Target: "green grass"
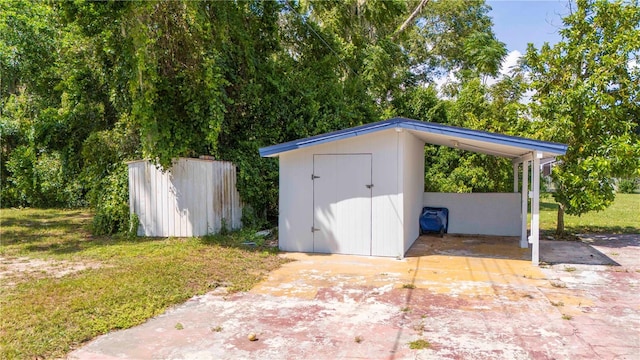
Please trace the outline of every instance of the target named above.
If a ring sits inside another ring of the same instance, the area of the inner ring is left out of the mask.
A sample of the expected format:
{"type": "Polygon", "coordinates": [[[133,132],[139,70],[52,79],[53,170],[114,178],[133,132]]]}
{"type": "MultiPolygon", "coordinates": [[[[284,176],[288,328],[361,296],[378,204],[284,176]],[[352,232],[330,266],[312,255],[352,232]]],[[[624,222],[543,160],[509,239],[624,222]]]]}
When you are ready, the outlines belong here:
{"type": "Polygon", "coordinates": [[[429,348],[431,345],[429,342],[423,339],[419,339],[408,343],[410,349],[418,350],[425,349],[429,348]]]}
{"type": "MultiPolygon", "coordinates": [[[[602,212],[591,212],[578,216],[565,215],[565,230],[570,233],[640,233],[640,194],[617,194],[614,203],[602,212]]],[[[557,205],[549,194],[541,195],[540,208],[540,227],[542,231],[550,233],[555,232],[557,224],[557,205]]]]}
{"type": "Polygon", "coordinates": [[[8,270],[8,259],[22,258],[51,260],[60,264],[88,263],[98,267],[58,277],[44,271],[25,273],[15,273],[10,277],[0,278],[0,359],[53,358],[59,357],[98,335],[117,329],[129,328],[163,312],[172,305],[181,303],[197,294],[203,294],[219,284],[228,284],[230,291],[248,290],[271,270],[280,266],[285,261],[276,255],[274,250],[244,248],[238,244],[244,239],[241,233],[202,238],[179,238],[161,239],[113,237],[92,237],[88,230],[92,215],[88,211],[68,210],[2,209],[0,215],[0,255],[5,259],[0,265],[0,272],[8,270]]]}

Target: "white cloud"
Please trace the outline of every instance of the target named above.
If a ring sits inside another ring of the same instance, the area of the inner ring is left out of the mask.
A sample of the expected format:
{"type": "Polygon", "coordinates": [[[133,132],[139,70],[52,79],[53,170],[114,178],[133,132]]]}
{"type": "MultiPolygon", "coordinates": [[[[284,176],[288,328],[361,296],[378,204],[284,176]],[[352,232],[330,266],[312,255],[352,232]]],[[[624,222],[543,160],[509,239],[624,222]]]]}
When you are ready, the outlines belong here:
{"type": "Polygon", "coordinates": [[[436,87],[440,92],[442,90],[443,86],[449,83],[459,81],[456,77],[453,72],[450,72],[445,75],[440,77],[434,78],[434,82],[436,87]]]}
{"type": "Polygon", "coordinates": [[[522,55],[518,50],[514,50],[514,51],[509,52],[503,61],[501,66],[500,73],[500,74],[505,75],[510,74],[515,68],[518,64],[518,62],[522,56],[522,55]]]}
{"type": "Polygon", "coordinates": [[[519,61],[522,55],[518,50],[513,50],[507,54],[507,56],[503,59],[499,73],[497,77],[491,77],[486,79],[486,84],[490,86],[496,83],[503,77],[509,75],[513,72],[519,61]]]}

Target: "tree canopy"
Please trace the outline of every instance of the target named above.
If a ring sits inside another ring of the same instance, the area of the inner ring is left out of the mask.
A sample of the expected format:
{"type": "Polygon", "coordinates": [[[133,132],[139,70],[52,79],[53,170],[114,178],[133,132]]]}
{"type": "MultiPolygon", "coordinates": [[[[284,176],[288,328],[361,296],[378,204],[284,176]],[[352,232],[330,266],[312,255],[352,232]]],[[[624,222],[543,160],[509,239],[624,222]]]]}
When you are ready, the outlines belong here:
{"type": "Polygon", "coordinates": [[[252,1],[234,2],[151,1],[147,2],[60,2],[17,1],[0,3],[0,29],[2,172],[2,206],[80,206],[87,203],[98,208],[123,184],[123,160],[145,157],[168,169],[174,157],[207,154],[238,163],[240,193],[259,219],[275,218],[277,202],[277,166],[273,160],[259,159],[257,149],[262,146],[381,119],[410,105],[399,99],[435,106],[440,102],[434,95],[428,103],[416,96],[438,71],[469,69],[486,72],[460,44],[479,38],[494,39],[487,7],[482,1],[452,1],[450,6],[428,1],[252,1]]]}
{"type": "MultiPolygon", "coordinates": [[[[572,177],[600,179],[592,170],[608,176],[633,171],[638,127],[637,6],[578,1],[579,10],[566,20],[562,44],[528,52],[525,75],[507,77],[490,86],[486,80],[497,75],[507,49],[494,35],[488,6],[481,0],[446,0],[244,1],[46,2],[27,0],[0,3],[0,182],[2,206],[94,206],[98,231],[121,231],[128,226],[125,160],[147,158],[168,169],[175,157],[209,155],[238,165],[238,187],[245,204],[245,224],[275,220],[277,213],[277,164],[274,159],[259,159],[258,147],[397,116],[568,142],[572,147],[557,175],[563,194],[556,198],[572,212],[587,208],[570,192],[581,187],[572,177]],[[446,98],[434,86],[437,78],[452,72],[459,81],[451,84],[446,98]],[[529,80],[536,93],[530,113],[521,100],[529,80]],[[604,141],[576,146],[594,134],[604,141]],[[580,110],[577,104],[584,104],[583,114],[574,119],[569,115],[580,110]]],[[[497,191],[509,188],[511,166],[504,160],[437,147],[426,147],[429,184],[436,191],[497,191]]]]}
{"type": "Polygon", "coordinates": [[[534,91],[531,108],[536,120],[533,124],[535,133],[546,139],[569,144],[567,155],[561,157],[559,165],[554,168],[553,179],[557,187],[554,198],[560,205],[558,224],[558,232],[563,232],[562,213],[579,215],[589,211],[601,210],[610,205],[615,197],[614,178],[640,175],[640,141],[638,136],[640,113],[640,67],[637,62],[640,55],[640,10],[638,3],[580,0],[572,14],[563,19],[565,27],[560,31],[563,40],[553,46],[546,44],[538,51],[531,44],[524,58],[524,70],[530,78],[530,86],[534,91]]]}

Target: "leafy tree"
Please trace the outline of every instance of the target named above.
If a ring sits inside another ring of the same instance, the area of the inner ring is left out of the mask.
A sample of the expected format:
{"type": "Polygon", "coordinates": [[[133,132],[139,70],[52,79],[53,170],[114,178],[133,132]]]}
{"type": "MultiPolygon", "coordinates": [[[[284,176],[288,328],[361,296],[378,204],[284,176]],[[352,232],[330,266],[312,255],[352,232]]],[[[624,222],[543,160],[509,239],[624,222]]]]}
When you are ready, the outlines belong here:
{"type": "Polygon", "coordinates": [[[497,40],[492,30],[492,22],[488,14],[491,8],[482,0],[452,0],[448,1],[430,1],[426,6],[417,31],[420,36],[412,39],[413,49],[420,56],[413,56],[418,62],[414,68],[426,76],[441,75],[451,71],[457,74],[459,78],[470,79],[485,75],[494,75],[500,67],[501,61],[506,53],[505,45],[497,40]]]}
{"type": "Polygon", "coordinates": [[[531,80],[531,87],[535,92],[532,98],[531,109],[537,120],[534,124],[536,133],[542,138],[569,144],[567,154],[561,157],[552,174],[557,190],[553,196],[559,204],[557,233],[564,232],[563,214],[579,215],[591,211],[605,209],[615,198],[614,177],[637,176],[640,172],[640,142],[638,136],[638,125],[640,110],[640,68],[637,63],[640,52],[640,8],[636,2],[589,0],[578,0],[576,10],[564,19],[564,27],[560,32],[563,40],[552,47],[545,43],[539,51],[530,44],[524,59],[524,69],[531,80]]]}
{"type": "Polygon", "coordinates": [[[508,54],[504,43],[498,41],[491,33],[483,32],[475,32],[469,36],[465,41],[463,50],[466,58],[469,59],[468,65],[459,72],[462,77],[474,77],[481,75],[485,79],[489,76],[497,76],[503,59],[508,54]]]}
{"type": "Polygon", "coordinates": [[[50,90],[57,78],[55,72],[57,37],[57,26],[54,13],[49,6],[37,1],[17,1],[15,2],[0,2],[0,70],[0,93],[3,105],[9,95],[13,95],[27,91],[32,94],[44,95],[43,90],[50,90]]]}
{"type": "Polygon", "coordinates": [[[303,1],[301,13],[308,14],[309,19],[315,22],[321,30],[321,34],[335,41],[335,54],[343,60],[340,64],[346,81],[360,82],[377,105],[379,113],[385,115],[390,114],[404,92],[433,81],[434,77],[450,71],[466,70],[468,74],[491,74],[499,65],[505,53],[504,44],[497,42],[491,28],[491,20],[488,15],[489,7],[481,0],[468,1],[462,0],[438,1],[350,1],[303,1]],[[491,55],[488,46],[498,52],[491,55]]]}
{"type": "Polygon", "coordinates": [[[61,154],[56,152],[45,153],[46,144],[41,142],[42,134],[46,131],[48,120],[56,115],[47,108],[59,105],[59,93],[52,88],[59,80],[56,69],[58,38],[58,25],[54,13],[48,5],[38,2],[25,1],[21,2],[0,2],[0,155],[1,199],[3,206],[31,205],[46,206],[67,204],[64,198],[61,194],[66,186],[64,175],[59,173],[62,169],[61,154]]]}
{"type": "MultiPolygon", "coordinates": [[[[442,106],[446,111],[446,123],[451,125],[506,134],[519,135],[527,128],[527,121],[523,120],[524,106],[520,102],[524,91],[519,78],[506,78],[490,87],[477,78],[462,83],[455,98],[443,102],[442,106]]],[[[427,145],[425,149],[425,187],[427,191],[444,192],[499,192],[510,191],[512,184],[512,165],[507,159],[440,146],[427,145]]]]}
{"type": "Polygon", "coordinates": [[[434,76],[449,70],[459,71],[466,81],[496,73],[504,48],[493,36],[487,7],[482,0],[412,1],[257,1],[216,2],[168,1],[128,2],[45,2],[26,0],[0,3],[0,114],[2,205],[77,206],[87,202],[96,209],[96,226],[104,232],[127,230],[127,222],[124,160],[146,157],[168,169],[174,157],[209,154],[238,164],[238,187],[243,200],[251,206],[255,221],[274,220],[277,214],[277,161],[259,158],[258,147],[400,115],[439,122],[460,121],[429,85],[434,76]]]}

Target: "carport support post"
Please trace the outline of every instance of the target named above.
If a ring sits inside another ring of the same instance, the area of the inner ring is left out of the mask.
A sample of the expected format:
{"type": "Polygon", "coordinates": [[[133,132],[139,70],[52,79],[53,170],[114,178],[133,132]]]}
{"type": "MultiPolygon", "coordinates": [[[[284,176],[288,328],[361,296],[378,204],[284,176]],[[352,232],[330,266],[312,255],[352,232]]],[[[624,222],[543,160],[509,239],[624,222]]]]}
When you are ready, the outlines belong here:
{"type": "Polygon", "coordinates": [[[527,230],[528,218],[527,220],[528,212],[528,186],[528,173],[529,161],[525,159],[522,163],[522,170],[523,174],[522,179],[521,204],[521,231],[520,248],[528,248],[527,230]]]}
{"type": "Polygon", "coordinates": [[[540,160],[543,155],[541,152],[534,152],[532,167],[533,172],[532,187],[533,194],[532,201],[531,233],[532,249],[532,263],[535,267],[539,265],[539,211],[540,183],[540,160]]]}
{"type": "Polygon", "coordinates": [[[513,162],[513,182],[514,188],[513,192],[516,193],[518,192],[519,178],[518,179],[519,175],[518,171],[519,169],[519,163],[515,162],[514,164],[513,162]]]}

